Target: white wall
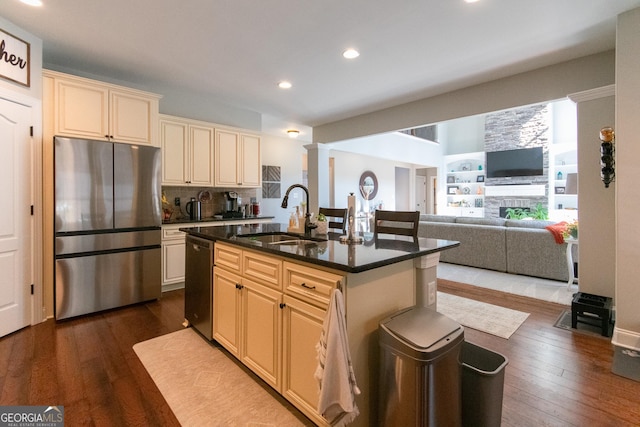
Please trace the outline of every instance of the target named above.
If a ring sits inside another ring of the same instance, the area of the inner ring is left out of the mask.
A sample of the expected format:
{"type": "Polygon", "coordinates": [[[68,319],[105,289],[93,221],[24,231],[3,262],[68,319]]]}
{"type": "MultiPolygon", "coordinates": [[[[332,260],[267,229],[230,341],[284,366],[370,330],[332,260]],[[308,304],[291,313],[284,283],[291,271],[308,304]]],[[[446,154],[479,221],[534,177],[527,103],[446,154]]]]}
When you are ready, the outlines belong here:
{"type": "Polygon", "coordinates": [[[354,153],[360,153],[364,155],[370,155],[375,152],[376,157],[403,162],[409,162],[418,165],[434,167],[443,167],[443,146],[437,143],[411,136],[398,132],[390,132],[328,144],[334,150],[346,151],[354,153]]]}
{"type": "Polygon", "coordinates": [[[612,88],[605,90],[595,90],[572,95],[571,98],[577,102],[578,120],[578,159],[579,181],[578,191],[579,217],[579,288],[582,292],[614,298],[615,290],[615,192],[616,184],[612,183],[609,188],[605,188],[600,175],[600,151],[599,130],[605,126],[611,126],[615,119],[615,101],[612,88]]]}
{"type": "MultiPolygon", "coordinates": [[[[379,188],[376,196],[371,205],[383,202],[385,209],[395,210],[396,200],[395,183],[396,167],[412,168],[411,164],[369,156],[363,154],[331,150],[331,156],[335,158],[336,185],[335,192],[335,207],[342,208],[347,208],[347,198],[350,193],[354,193],[357,197],[357,210],[361,212],[363,205],[363,199],[359,191],[359,183],[361,174],[366,171],[371,171],[376,175],[379,188]]],[[[413,200],[413,189],[407,188],[408,193],[413,200]]]]}
{"type": "Polygon", "coordinates": [[[448,155],[484,151],[485,119],[485,115],[477,115],[444,122],[437,125],[438,133],[438,140],[446,143],[444,147],[445,154],[448,155]]]}
{"type": "Polygon", "coordinates": [[[406,196],[413,207],[415,200],[415,172],[416,168],[433,167],[444,170],[443,146],[437,143],[428,141],[397,132],[387,133],[330,144],[330,156],[335,158],[335,174],[336,180],[335,207],[346,207],[347,197],[351,191],[358,196],[359,210],[363,201],[358,188],[360,175],[367,170],[373,171],[377,176],[380,189],[375,199],[376,202],[383,201],[385,209],[396,210],[395,167],[410,168],[409,185],[406,189],[406,196]]]}
{"type": "MultiPolygon", "coordinates": [[[[284,223],[288,223],[290,213],[292,209],[284,209],[280,207],[286,189],[291,185],[297,183],[302,183],[302,179],[303,161],[306,156],[306,150],[304,147],[305,142],[285,137],[278,137],[270,135],[262,135],[261,141],[262,161],[262,165],[277,166],[281,166],[281,197],[277,199],[261,199],[261,213],[264,215],[270,215],[275,216],[274,222],[284,223]]],[[[289,206],[293,206],[305,198],[300,190],[294,190],[298,199],[290,198],[289,206]]],[[[262,190],[258,190],[259,198],[261,198],[262,190]]]]}
{"type": "Polygon", "coordinates": [[[640,102],[640,43],[640,7],[619,16],[617,34],[616,57],[616,185],[616,323],[612,342],[619,346],[640,350],[640,286],[639,282],[640,274],[640,229],[638,215],[640,211],[640,199],[637,194],[640,181],[640,168],[638,164],[640,157],[640,102]]]}
{"type": "Polygon", "coordinates": [[[406,129],[441,122],[448,120],[565,98],[569,94],[613,84],[615,77],[615,51],[608,51],[497,80],[386,109],[314,127],[313,132],[313,142],[324,143],[339,141],[401,129],[406,129]]]}

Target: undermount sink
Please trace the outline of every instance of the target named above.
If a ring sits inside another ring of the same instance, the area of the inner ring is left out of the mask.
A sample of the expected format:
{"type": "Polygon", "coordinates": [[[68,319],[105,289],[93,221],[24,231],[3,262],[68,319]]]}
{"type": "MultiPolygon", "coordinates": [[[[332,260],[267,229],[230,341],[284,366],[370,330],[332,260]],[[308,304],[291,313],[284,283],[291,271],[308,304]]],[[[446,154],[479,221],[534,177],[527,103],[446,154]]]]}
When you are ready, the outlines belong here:
{"type": "Polygon", "coordinates": [[[326,239],[322,239],[283,233],[264,233],[266,234],[246,235],[239,235],[235,238],[241,241],[258,243],[270,245],[314,245],[326,241],[326,239]]]}

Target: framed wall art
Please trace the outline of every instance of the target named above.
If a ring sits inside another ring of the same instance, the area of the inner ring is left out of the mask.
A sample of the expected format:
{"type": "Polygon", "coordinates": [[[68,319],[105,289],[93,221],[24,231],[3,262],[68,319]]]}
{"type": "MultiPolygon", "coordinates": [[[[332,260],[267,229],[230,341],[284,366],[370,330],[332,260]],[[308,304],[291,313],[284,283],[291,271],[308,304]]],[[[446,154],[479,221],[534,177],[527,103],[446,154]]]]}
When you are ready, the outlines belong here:
{"type": "Polygon", "coordinates": [[[0,30],[0,77],[17,83],[30,88],[30,44],[27,42],[1,29],[0,30]]]}

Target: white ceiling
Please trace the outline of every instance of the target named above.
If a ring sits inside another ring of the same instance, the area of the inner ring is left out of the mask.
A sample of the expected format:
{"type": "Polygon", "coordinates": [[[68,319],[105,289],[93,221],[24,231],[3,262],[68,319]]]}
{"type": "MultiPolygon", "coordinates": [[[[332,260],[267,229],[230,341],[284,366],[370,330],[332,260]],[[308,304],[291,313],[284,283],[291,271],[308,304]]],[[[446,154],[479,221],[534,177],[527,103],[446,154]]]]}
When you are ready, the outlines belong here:
{"type": "Polygon", "coordinates": [[[17,0],[3,0],[0,15],[43,40],[45,67],[75,70],[127,82],[157,93],[178,92],[201,102],[213,102],[262,114],[264,123],[282,120],[290,125],[313,126],[389,107],[548,65],[615,48],[616,15],[639,6],[640,0],[483,0],[469,5],[462,0],[138,0],[45,0],[41,8],[28,7],[17,0]],[[340,55],[347,46],[359,49],[361,57],[348,61],[340,55]],[[281,79],[293,82],[293,88],[284,92],[276,86],[281,79]]]}

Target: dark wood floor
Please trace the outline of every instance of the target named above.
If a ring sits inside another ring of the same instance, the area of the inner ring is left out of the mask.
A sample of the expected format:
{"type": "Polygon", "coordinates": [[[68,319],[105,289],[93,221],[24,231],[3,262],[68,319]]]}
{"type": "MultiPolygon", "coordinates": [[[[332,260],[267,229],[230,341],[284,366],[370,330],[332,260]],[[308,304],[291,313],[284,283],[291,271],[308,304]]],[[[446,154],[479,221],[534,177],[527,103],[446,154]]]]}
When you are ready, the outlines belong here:
{"type": "MultiPolygon", "coordinates": [[[[181,329],[183,318],[183,291],[173,291],[164,294],[162,300],[58,323],[51,321],[27,328],[0,339],[0,405],[64,405],[66,425],[125,426],[177,426],[178,422],[133,351],[132,346],[138,342],[181,329]]],[[[610,373],[613,351],[609,339],[568,331],[553,327],[564,306],[467,285],[454,284],[440,280],[438,290],[531,313],[526,321],[510,339],[506,340],[467,328],[465,332],[465,339],[505,355],[510,361],[505,371],[503,426],[640,426],[640,383],[610,373]]]]}
{"type": "Polygon", "coordinates": [[[511,294],[438,280],[438,290],[530,313],[526,321],[509,340],[466,328],[464,339],[507,356],[509,362],[505,371],[502,427],[517,426],[640,426],[640,383],[610,373],[614,351],[609,338],[560,329],[553,326],[563,310],[570,307],[511,294]]]}
{"type": "Polygon", "coordinates": [[[175,417],[132,349],[135,343],[182,329],[184,317],[184,291],[165,292],[161,300],[57,323],[51,320],[22,330],[0,339],[0,405],[64,405],[66,426],[180,426],[175,417]]]}

